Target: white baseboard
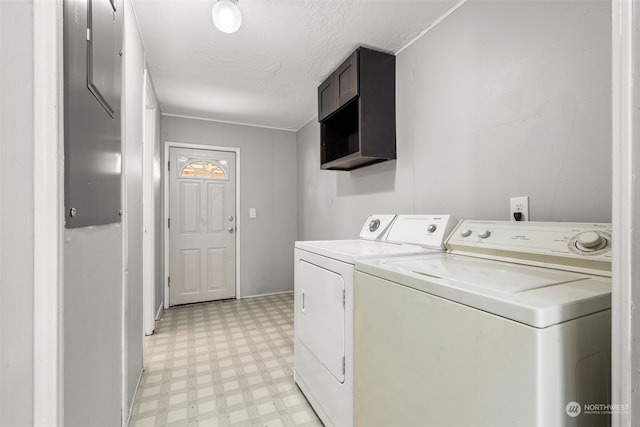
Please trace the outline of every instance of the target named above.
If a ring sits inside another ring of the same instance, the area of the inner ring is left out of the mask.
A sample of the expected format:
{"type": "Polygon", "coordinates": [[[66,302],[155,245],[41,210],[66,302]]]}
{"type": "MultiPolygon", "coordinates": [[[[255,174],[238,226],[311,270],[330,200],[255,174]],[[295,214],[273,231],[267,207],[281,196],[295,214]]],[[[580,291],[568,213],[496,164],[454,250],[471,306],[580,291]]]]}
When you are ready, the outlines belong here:
{"type": "Polygon", "coordinates": [[[276,295],[293,293],[295,291],[291,290],[287,290],[289,291],[285,291],[270,293],[256,295],[252,295],[240,297],[237,299],[243,299],[260,297],[267,296],[276,295]]]}
{"type": "MultiPolygon", "coordinates": [[[[162,318],[164,311],[164,307],[162,303],[159,306],[154,319],[154,323],[158,321],[162,318]]],[[[145,331],[145,336],[149,336],[154,334],[155,332],[155,324],[154,327],[152,331],[148,335],[145,331]]]]}

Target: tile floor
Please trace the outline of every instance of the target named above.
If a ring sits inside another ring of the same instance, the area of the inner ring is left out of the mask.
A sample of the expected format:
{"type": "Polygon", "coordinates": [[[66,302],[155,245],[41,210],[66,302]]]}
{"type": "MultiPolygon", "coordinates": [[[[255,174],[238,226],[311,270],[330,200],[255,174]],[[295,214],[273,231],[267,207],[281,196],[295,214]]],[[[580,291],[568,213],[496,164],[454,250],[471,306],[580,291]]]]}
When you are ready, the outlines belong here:
{"type": "Polygon", "coordinates": [[[146,364],[131,415],[130,427],[169,426],[240,426],[244,427],[323,426],[295,384],[292,377],[293,353],[293,294],[281,294],[240,300],[231,300],[186,306],[166,310],[163,319],[157,323],[156,333],[146,338],[146,364]]]}

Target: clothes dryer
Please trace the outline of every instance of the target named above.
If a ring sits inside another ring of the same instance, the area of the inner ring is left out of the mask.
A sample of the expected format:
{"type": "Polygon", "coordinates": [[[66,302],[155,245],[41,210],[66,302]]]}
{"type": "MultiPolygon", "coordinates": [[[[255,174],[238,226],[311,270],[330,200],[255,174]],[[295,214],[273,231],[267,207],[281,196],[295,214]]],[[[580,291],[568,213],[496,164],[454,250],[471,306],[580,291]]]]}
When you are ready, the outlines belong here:
{"type": "Polygon", "coordinates": [[[607,413],[590,413],[587,409],[610,403],[611,277],[611,224],[462,221],[446,242],[449,253],[357,261],[356,266],[355,293],[355,425],[361,427],[398,425],[406,427],[427,425],[465,427],[609,425],[607,413]]]}
{"type": "Polygon", "coordinates": [[[399,215],[395,218],[376,216],[369,217],[362,228],[360,239],[295,242],[294,327],[294,379],[322,421],[325,426],[349,427],[353,425],[353,295],[354,265],[357,260],[381,257],[385,258],[407,254],[443,253],[445,239],[455,226],[455,220],[449,215],[399,215]]]}

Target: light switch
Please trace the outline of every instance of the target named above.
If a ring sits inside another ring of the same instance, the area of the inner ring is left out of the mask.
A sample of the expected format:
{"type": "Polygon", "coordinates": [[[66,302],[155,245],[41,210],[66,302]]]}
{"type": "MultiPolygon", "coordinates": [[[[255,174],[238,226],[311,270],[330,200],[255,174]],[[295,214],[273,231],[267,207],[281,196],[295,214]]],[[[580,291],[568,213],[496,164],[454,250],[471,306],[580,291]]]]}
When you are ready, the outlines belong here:
{"type": "Polygon", "coordinates": [[[249,218],[256,218],[256,208],[249,208],[249,218]]]}

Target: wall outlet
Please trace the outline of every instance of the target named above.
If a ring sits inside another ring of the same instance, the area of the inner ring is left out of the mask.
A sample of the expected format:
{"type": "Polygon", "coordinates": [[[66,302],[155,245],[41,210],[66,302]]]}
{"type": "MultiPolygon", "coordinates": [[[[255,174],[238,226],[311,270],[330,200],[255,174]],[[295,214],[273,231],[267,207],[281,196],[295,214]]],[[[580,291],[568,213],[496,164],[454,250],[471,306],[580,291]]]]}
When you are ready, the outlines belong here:
{"type": "Polygon", "coordinates": [[[256,208],[249,208],[249,218],[256,218],[256,208]]]}
{"type": "Polygon", "coordinates": [[[523,196],[521,197],[512,197],[510,200],[510,221],[530,221],[529,210],[529,200],[528,196],[523,196]]]}

